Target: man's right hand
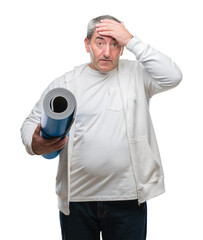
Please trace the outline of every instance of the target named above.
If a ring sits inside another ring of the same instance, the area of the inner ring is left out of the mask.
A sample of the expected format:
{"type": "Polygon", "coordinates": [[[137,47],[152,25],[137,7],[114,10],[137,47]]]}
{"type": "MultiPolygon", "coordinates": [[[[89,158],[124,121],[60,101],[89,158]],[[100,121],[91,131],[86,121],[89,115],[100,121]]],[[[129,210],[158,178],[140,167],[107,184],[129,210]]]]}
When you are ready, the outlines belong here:
{"type": "Polygon", "coordinates": [[[31,144],[33,152],[38,155],[46,154],[59,150],[63,148],[67,142],[68,138],[66,135],[66,137],[62,139],[59,137],[58,137],[51,139],[46,139],[40,136],[40,123],[39,123],[34,132],[32,138],[32,144],[31,144]]]}

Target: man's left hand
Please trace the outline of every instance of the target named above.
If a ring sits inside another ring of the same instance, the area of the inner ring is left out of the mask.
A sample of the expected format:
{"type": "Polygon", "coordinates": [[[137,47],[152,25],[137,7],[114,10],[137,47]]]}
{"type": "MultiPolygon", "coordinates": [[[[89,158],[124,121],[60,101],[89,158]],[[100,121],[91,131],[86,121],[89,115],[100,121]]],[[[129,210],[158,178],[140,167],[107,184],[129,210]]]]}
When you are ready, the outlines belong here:
{"type": "Polygon", "coordinates": [[[119,23],[113,20],[108,19],[104,19],[103,21],[102,19],[100,23],[96,25],[96,30],[100,35],[109,36],[113,38],[115,38],[119,45],[126,46],[133,36],[130,33],[125,27],[123,23],[119,23]]]}

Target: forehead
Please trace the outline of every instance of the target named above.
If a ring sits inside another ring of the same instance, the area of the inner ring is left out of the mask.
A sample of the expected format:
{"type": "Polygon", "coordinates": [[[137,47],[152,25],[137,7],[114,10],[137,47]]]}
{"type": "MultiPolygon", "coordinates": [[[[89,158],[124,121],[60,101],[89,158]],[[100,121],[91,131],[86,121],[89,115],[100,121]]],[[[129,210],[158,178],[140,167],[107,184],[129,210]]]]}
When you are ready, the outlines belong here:
{"type": "Polygon", "coordinates": [[[107,42],[116,41],[116,39],[109,36],[105,36],[101,35],[95,30],[92,36],[91,40],[95,41],[96,40],[102,40],[107,42]]]}

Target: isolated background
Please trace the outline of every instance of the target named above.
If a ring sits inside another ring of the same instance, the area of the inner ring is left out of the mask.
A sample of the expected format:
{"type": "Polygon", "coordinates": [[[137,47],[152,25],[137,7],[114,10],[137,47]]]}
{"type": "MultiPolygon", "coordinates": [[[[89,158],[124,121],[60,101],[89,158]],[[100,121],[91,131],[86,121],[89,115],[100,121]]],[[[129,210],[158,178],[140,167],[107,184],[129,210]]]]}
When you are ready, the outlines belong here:
{"type": "MultiPolygon", "coordinates": [[[[52,80],[70,70],[75,66],[89,61],[89,57],[85,50],[83,42],[86,32],[87,23],[93,18],[105,14],[110,14],[122,20],[131,33],[171,57],[181,68],[184,78],[179,87],[153,97],[150,108],[159,145],[166,177],[166,193],[148,202],[148,240],[158,240],[203,239],[202,224],[203,205],[202,184],[202,163],[203,159],[202,148],[203,123],[202,110],[202,86],[202,63],[203,47],[202,24],[203,20],[201,4],[200,0],[187,1],[181,0],[145,0],[139,1],[135,0],[115,1],[104,0],[100,1],[88,0],[83,1],[47,0],[9,0],[0,2],[0,96],[1,146],[0,169],[0,218],[1,224],[0,239],[5,240],[15,239],[28,240],[56,240],[60,239],[60,229],[58,217],[57,201],[55,193],[55,179],[58,162],[58,158],[50,161],[38,156],[29,156],[25,151],[20,138],[20,127],[45,88],[52,80]]],[[[122,58],[135,59],[134,55],[126,50],[122,58]]]]}

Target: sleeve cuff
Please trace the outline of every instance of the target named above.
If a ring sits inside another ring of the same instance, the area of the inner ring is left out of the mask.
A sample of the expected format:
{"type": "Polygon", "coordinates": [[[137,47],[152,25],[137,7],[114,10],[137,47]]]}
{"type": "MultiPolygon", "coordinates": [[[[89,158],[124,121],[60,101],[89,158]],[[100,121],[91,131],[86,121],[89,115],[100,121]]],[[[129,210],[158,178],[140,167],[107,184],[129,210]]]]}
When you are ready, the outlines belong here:
{"type": "Polygon", "coordinates": [[[28,145],[25,147],[27,152],[28,152],[28,154],[32,155],[36,155],[33,151],[31,145],[28,146],[28,145]]]}

